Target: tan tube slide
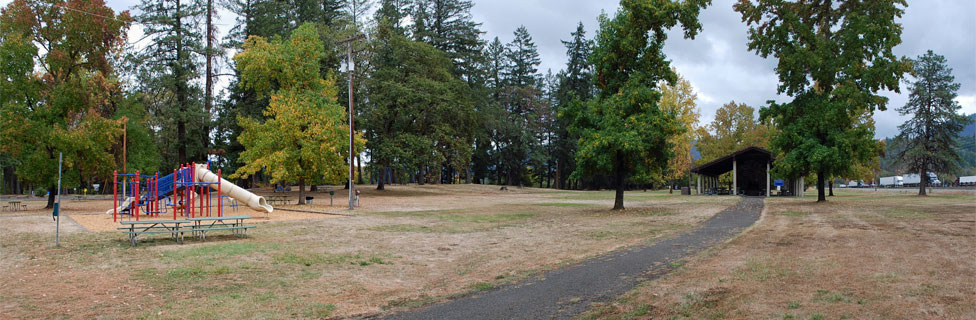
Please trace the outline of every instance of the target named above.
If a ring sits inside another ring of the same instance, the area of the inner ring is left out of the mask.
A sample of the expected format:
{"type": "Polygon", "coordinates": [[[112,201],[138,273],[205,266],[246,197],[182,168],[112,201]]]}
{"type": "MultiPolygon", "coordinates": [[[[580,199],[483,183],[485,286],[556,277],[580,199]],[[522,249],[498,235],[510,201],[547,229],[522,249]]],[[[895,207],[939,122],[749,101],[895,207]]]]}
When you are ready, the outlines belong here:
{"type": "MultiPolygon", "coordinates": [[[[242,188],[224,179],[220,178],[214,173],[206,169],[206,165],[201,164],[197,164],[195,174],[196,182],[215,183],[220,183],[220,192],[247,205],[249,207],[257,211],[264,212],[269,214],[273,211],[273,207],[267,203],[265,199],[242,188]]],[[[217,185],[211,185],[211,188],[216,191],[218,189],[217,185]]]]}

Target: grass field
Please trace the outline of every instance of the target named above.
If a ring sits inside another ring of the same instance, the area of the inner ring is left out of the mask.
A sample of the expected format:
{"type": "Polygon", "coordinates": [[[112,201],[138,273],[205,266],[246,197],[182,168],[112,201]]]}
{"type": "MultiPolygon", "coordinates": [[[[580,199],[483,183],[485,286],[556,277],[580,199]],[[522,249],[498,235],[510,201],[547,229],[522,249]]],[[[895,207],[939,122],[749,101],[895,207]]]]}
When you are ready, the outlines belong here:
{"type": "Polygon", "coordinates": [[[840,191],[825,204],[814,203],[815,197],[769,199],[763,220],[749,232],[684,263],[678,270],[657,280],[648,282],[612,303],[596,306],[583,318],[638,319],[715,319],[738,318],[763,319],[976,319],[976,195],[939,193],[923,198],[904,193],[857,191],[840,191]]]}
{"type": "MultiPolygon", "coordinates": [[[[629,192],[626,212],[611,212],[613,192],[564,192],[530,188],[499,191],[496,186],[395,186],[385,192],[364,189],[363,206],[353,217],[303,216],[295,220],[273,218],[258,224],[247,239],[208,236],[208,241],[188,240],[181,246],[168,239],[146,240],[134,248],[116,231],[91,232],[65,218],[61,248],[53,247],[53,225],[48,211],[40,209],[41,203],[31,204],[33,210],[17,213],[0,213],[0,314],[0,318],[249,318],[317,318],[363,316],[408,309],[509,283],[540,272],[599,255],[624,247],[648,242],[689,228],[737,201],[734,197],[684,197],[659,191],[629,192]]],[[[110,201],[66,202],[64,212],[74,220],[107,219],[102,212],[110,207],[110,201]]],[[[323,207],[320,193],[314,208],[337,211],[344,198],[337,195],[337,207],[323,207]]]]}
{"type": "MultiPolygon", "coordinates": [[[[71,220],[103,219],[109,201],[67,202],[61,248],[54,247],[51,214],[36,203],[26,212],[0,214],[0,318],[347,318],[397,312],[492,288],[624,247],[651,242],[692,227],[738,201],[735,197],[682,196],[664,191],[627,192],[627,211],[611,212],[613,192],[572,192],[525,188],[502,191],[490,186],[451,185],[443,186],[395,186],[386,192],[364,189],[363,206],[352,216],[296,215],[281,212],[259,222],[248,238],[208,237],[209,241],[188,240],[182,246],[168,239],[148,240],[133,248],[117,231],[92,232],[71,220]]],[[[939,193],[921,198],[905,193],[842,190],[823,205],[810,198],[768,198],[763,218],[749,232],[691,259],[672,263],[676,271],[643,285],[610,303],[595,305],[582,318],[727,319],[976,319],[976,194],[939,193]]],[[[316,210],[341,210],[341,203],[329,208],[317,199],[316,210]]]]}

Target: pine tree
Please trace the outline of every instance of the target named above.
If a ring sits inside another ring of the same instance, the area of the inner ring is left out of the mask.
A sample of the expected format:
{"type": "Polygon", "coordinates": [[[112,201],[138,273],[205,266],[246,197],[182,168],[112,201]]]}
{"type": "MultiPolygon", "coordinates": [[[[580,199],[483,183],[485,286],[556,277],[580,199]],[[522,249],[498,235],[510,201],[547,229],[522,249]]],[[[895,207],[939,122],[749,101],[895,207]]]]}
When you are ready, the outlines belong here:
{"type": "MultiPolygon", "coordinates": [[[[381,171],[388,167],[417,172],[418,183],[424,183],[429,179],[437,180],[442,163],[457,168],[466,168],[471,160],[475,119],[472,104],[464,94],[467,86],[451,73],[452,64],[444,53],[427,44],[411,40],[395,32],[387,19],[379,28],[375,43],[375,51],[370,64],[374,70],[366,84],[370,98],[361,117],[367,134],[370,158],[381,171]]],[[[377,189],[382,190],[387,182],[381,173],[377,189]]]]}
{"type": "Polygon", "coordinates": [[[491,180],[495,183],[501,183],[503,171],[498,148],[502,145],[502,138],[500,130],[505,118],[505,113],[501,103],[502,94],[505,87],[504,70],[508,68],[508,62],[505,56],[505,46],[496,36],[483,50],[478,66],[478,74],[482,80],[475,83],[481,83],[473,95],[479,99],[475,107],[478,115],[478,127],[476,133],[475,148],[473,152],[472,167],[475,183],[489,183],[489,177],[494,176],[491,180]]]}
{"type": "Polygon", "coordinates": [[[406,18],[407,18],[412,10],[413,4],[412,0],[381,0],[378,9],[375,14],[375,19],[379,25],[386,24],[391,30],[392,32],[407,37],[408,35],[408,28],[402,24],[406,18]]]}
{"type": "Polygon", "coordinates": [[[471,8],[475,5],[469,0],[415,0],[415,8],[413,16],[415,23],[414,33],[417,40],[425,42],[446,53],[455,66],[455,74],[467,81],[469,76],[476,70],[475,60],[479,54],[483,45],[480,37],[483,32],[479,29],[481,24],[473,21],[471,14],[471,8]]]}
{"type": "Polygon", "coordinates": [[[155,120],[154,125],[162,129],[162,134],[157,139],[157,144],[162,146],[166,165],[173,166],[193,160],[205,161],[208,135],[204,128],[209,127],[210,118],[203,108],[202,90],[195,80],[201,76],[199,70],[204,52],[201,22],[207,11],[202,2],[190,0],[144,0],[138,8],[143,12],[134,18],[144,26],[144,32],[151,42],[146,50],[135,55],[139,69],[139,84],[144,95],[144,102],[155,120]]]}
{"type": "Polygon", "coordinates": [[[538,66],[541,62],[535,45],[525,26],[521,26],[514,33],[515,37],[512,42],[507,45],[505,55],[508,65],[501,73],[504,88],[501,93],[501,102],[506,113],[506,119],[500,123],[499,128],[502,146],[499,150],[508,185],[524,185],[525,170],[531,155],[538,146],[535,136],[538,129],[539,109],[542,109],[541,91],[538,85],[538,66]]]}
{"type": "Polygon", "coordinates": [[[898,153],[897,160],[912,172],[918,172],[921,178],[919,186],[919,195],[926,195],[927,172],[945,172],[957,169],[960,159],[954,140],[958,134],[971,120],[958,112],[962,107],[955,99],[960,86],[955,80],[944,56],[939,55],[930,50],[914,60],[913,73],[915,80],[909,84],[910,93],[908,102],[896,110],[902,115],[912,115],[913,117],[899,126],[899,138],[907,142],[907,148],[898,153]]]}
{"type": "Polygon", "coordinates": [[[575,168],[575,161],[574,156],[577,137],[570,135],[568,128],[573,120],[563,115],[563,111],[576,101],[586,101],[593,96],[594,88],[592,80],[592,66],[588,61],[593,45],[592,41],[586,38],[584,26],[580,21],[575,32],[571,33],[572,41],[562,41],[567,50],[568,62],[565,70],[559,77],[559,88],[556,96],[555,107],[557,114],[560,114],[557,121],[556,137],[554,155],[556,166],[555,176],[556,188],[568,189],[567,181],[570,174],[575,168]]]}

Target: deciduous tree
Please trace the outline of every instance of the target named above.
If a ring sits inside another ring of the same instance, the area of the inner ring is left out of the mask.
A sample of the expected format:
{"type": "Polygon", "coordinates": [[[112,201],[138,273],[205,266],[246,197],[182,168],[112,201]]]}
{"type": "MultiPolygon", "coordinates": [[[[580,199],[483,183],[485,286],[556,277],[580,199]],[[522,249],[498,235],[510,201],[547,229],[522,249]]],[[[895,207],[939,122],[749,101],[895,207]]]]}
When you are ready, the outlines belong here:
{"type": "MultiPolygon", "coordinates": [[[[245,149],[239,158],[243,165],[234,173],[233,177],[245,177],[266,169],[271,177],[271,182],[297,182],[299,186],[299,204],[305,204],[305,186],[307,182],[320,182],[337,183],[343,180],[349,151],[349,129],[345,109],[336,102],[337,87],[333,75],[324,79],[320,76],[320,60],[325,51],[314,24],[306,23],[294,31],[288,39],[277,38],[269,42],[258,36],[250,36],[243,46],[244,50],[234,58],[241,73],[242,85],[254,90],[260,95],[270,95],[270,102],[264,113],[267,119],[263,122],[243,117],[239,119],[243,131],[239,139],[245,149]]],[[[360,147],[364,144],[361,136],[357,136],[356,146],[360,147]]]]}
{"type": "Polygon", "coordinates": [[[121,121],[109,120],[116,114],[116,104],[122,95],[113,60],[122,51],[131,19],[127,12],[117,14],[102,1],[15,0],[0,12],[0,115],[0,151],[17,161],[16,174],[26,182],[45,187],[50,191],[47,207],[53,207],[56,191],[59,152],[64,154],[64,187],[78,186],[80,182],[110,176],[117,164],[111,150],[122,134],[121,121]]]}
{"type": "Polygon", "coordinates": [[[817,173],[818,201],[826,201],[825,184],[828,177],[848,170],[852,163],[864,162],[878,153],[873,138],[874,129],[868,123],[875,109],[884,110],[888,99],[878,94],[880,90],[899,91],[898,83],[910,66],[908,60],[894,56],[892,48],[901,42],[902,26],[894,21],[904,13],[905,0],[857,1],[829,1],[740,0],[734,7],[749,26],[748,48],[763,57],[773,56],[779,61],[775,70],[779,78],[778,92],[791,96],[793,100],[786,103],[770,102],[769,107],[761,110],[761,117],[773,120],[781,132],[770,142],[772,147],[779,155],[777,169],[791,177],[803,176],[810,172],[817,173]]]}
{"type": "Polygon", "coordinates": [[[599,93],[585,104],[578,104],[570,114],[574,120],[571,131],[580,136],[576,157],[577,165],[575,177],[585,177],[601,174],[612,175],[615,192],[614,210],[624,209],[623,195],[628,183],[639,183],[659,179],[672,154],[670,139],[683,131],[674,114],[664,111],[659,104],[661,94],[657,84],[662,81],[673,83],[678,80],[662,50],[670,28],[681,23],[686,37],[693,38],[701,28],[698,18],[699,12],[710,2],[706,0],[676,1],[648,1],[622,0],[620,9],[612,20],[602,15],[600,21],[601,27],[591,59],[594,65],[599,93]]]}
{"type": "MultiPolygon", "coordinates": [[[[672,147],[673,157],[669,160],[665,174],[665,179],[673,186],[678,180],[687,175],[692,167],[691,147],[699,130],[698,125],[700,116],[696,103],[697,96],[690,82],[677,74],[677,81],[673,84],[664,83],[661,87],[662,96],[659,105],[665,112],[674,114],[678,123],[685,129],[682,133],[673,136],[668,140],[672,147]]],[[[669,186],[669,192],[674,189],[669,186]]]]}

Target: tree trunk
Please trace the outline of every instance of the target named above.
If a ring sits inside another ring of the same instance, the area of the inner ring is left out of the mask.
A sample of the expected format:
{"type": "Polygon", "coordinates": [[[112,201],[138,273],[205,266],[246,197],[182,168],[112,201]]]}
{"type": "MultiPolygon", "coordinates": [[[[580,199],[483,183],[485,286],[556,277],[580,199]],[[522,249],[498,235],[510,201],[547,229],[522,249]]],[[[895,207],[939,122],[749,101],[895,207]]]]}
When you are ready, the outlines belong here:
{"type": "Polygon", "coordinates": [[[919,191],[918,195],[922,196],[926,196],[927,195],[926,190],[927,181],[928,179],[927,174],[925,170],[922,170],[922,173],[920,173],[919,191]]]}
{"type": "Polygon", "coordinates": [[[305,180],[303,179],[299,179],[299,193],[298,204],[301,205],[307,204],[305,202],[305,180]]]}
{"type": "MultiPolygon", "coordinates": [[[[669,194],[673,194],[673,191],[674,181],[671,181],[670,185],[669,186],[669,194]]],[[[646,189],[645,190],[646,192],[646,189]]]]}
{"type": "Polygon", "coordinates": [[[356,157],[356,164],[358,173],[357,178],[357,184],[362,185],[364,184],[362,175],[362,171],[361,158],[358,154],[356,157]]]}
{"type": "Polygon", "coordinates": [[[818,182],[817,183],[818,194],[818,198],[817,202],[824,202],[826,201],[825,190],[825,182],[826,180],[823,171],[819,171],[817,175],[818,182]]]}
{"type": "Polygon", "coordinates": [[[833,185],[832,180],[833,182],[832,178],[828,183],[829,196],[834,196],[833,191],[833,185]]]}
{"type": "Polygon", "coordinates": [[[385,180],[387,175],[386,174],[386,167],[381,165],[379,167],[379,173],[377,179],[377,186],[376,190],[385,190],[385,180]]]}
{"type": "Polygon", "coordinates": [[[46,209],[51,209],[53,208],[56,197],[57,189],[57,185],[53,185],[49,187],[49,192],[47,204],[45,208],[46,209]]]}
{"type": "Polygon", "coordinates": [[[556,162],[555,175],[554,180],[556,190],[557,189],[564,189],[564,183],[563,183],[561,174],[563,165],[562,161],[557,160],[556,162]]]}
{"type": "Polygon", "coordinates": [[[624,181],[624,173],[622,161],[622,156],[618,150],[616,157],[614,169],[614,182],[616,190],[615,194],[615,198],[613,210],[624,210],[624,190],[625,186],[624,181]]]}

